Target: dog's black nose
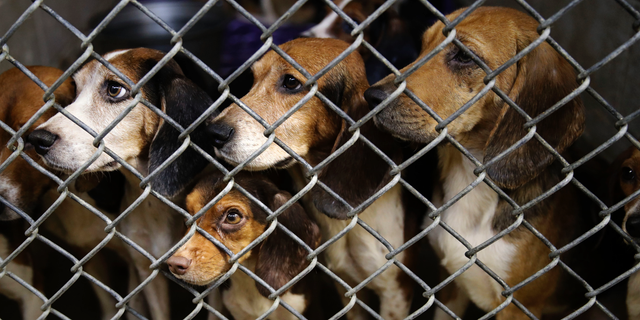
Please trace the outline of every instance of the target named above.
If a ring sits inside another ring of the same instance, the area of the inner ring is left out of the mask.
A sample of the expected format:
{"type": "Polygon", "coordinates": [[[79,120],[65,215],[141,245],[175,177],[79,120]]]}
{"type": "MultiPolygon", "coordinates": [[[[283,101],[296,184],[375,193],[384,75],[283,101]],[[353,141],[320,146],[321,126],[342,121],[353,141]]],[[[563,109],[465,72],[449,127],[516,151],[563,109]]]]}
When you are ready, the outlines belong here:
{"type": "Polygon", "coordinates": [[[626,222],[626,229],[630,236],[634,238],[640,238],[640,215],[635,215],[629,217],[626,222]]]}
{"type": "Polygon", "coordinates": [[[171,272],[178,275],[182,275],[186,273],[191,263],[191,260],[184,257],[178,256],[171,256],[166,262],[171,272]]]}
{"type": "Polygon", "coordinates": [[[206,130],[209,135],[213,138],[213,145],[218,148],[220,148],[229,141],[232,137],[234,133],[234,129],[232,127],[225,124],[221,122],[216,122],[207,126],[206,130]]]}
{"type": "Polygon", "coordinates": [[[33,145],[37,153],[43,156],[47,153],[50,148],[55,142],[57,140],[58,136],[46,130],[39,129],[34,131],[27,137],[27,141],[33,145]]]}
{"type": "Polygon", "coordinates": [[[375,87],[371,87],[365,91],[364,95],[365,99],[368,103],[371,109],[373,109],[377,106],[385,99],[389,96],[389,94],[383,90],[379,88],[375,87]]]}

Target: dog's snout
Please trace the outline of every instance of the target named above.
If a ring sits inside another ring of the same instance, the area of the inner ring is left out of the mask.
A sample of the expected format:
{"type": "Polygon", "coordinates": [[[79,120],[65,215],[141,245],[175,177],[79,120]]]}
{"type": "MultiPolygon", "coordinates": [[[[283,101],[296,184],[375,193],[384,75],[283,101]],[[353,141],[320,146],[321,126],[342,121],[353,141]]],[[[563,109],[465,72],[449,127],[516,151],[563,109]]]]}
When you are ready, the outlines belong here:
{"type": "Polygon", "coordinates": [[[171,256],[166,262],[171,272],[177,275],[184,275],[187,271],[191,263],[191,260],[184,257],[178,256],[171,256]]]}
{"type": "Polygon", "coordinates": [[[365,91],[364,95],[365,99],[368,103],[371,109],[373,109],[377,106],[385,99],[390,95],[387,92],[380,88],[376,87],[371,87],[365,91]]]}
{"type": "Polygon", "coordinates": [[[221,122],[216,122],[209,125],[206,130],[213,139],[213,143],[215,147],[219,148],[223,146],[231,139],[234,133],[234,129],[232,127],[225,124],[221,122]]]}
{"type": "Polygon", "coordinates": [[[48,131],[42,129],[34,130],[31,134],[30,133],[27,139],[29,143],[33,145],[37,153],[41,155],[45,155],[58,138],[58,136],[48,131]]]}

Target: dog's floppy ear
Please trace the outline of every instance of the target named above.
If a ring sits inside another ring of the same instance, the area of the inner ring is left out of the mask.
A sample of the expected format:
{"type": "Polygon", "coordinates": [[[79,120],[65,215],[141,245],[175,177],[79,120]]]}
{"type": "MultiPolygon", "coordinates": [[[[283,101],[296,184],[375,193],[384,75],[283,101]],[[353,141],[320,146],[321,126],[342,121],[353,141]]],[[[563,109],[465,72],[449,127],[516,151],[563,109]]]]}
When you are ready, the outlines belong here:
{"type": "MultiPolygon", "coordinates": [[[[386,183],[390,180],[389,172],[390,168],[387,163],[362,141],[358,139],[352,146],[326,166],[319,175],[319,179],[354,208],[369,198],[386,183]]],[[[356,86],[345,75],[349,72],[343,72],[340,80],[328,83],[321,91],[354,120],[360,120],[369,110],[363,94],[366,87],[356,86]]],[[[312,190],[314,204],[317,209],[331,218],[346,219],[349,212],[348,207],[318,186],[312,190]]],[[[371,120],[360,128],[359,132],[395,161],[398,161],[397,156],[401,155],[401,151],[391,136],[377,129],[371,120]]],[[[346,143],[352,136],[348,131],[348,124],[343,119],[341,130],[332,149],[332,153],[346,143]]]]}
{"type": "MultiPolygon", "coordinates": [[[[184,128],[189,126],[213,104],[212,99],[201,89],[179,72],[179,68],[176,63],[171,69],[169,65],[162,69],[157,76],[158,85],[161,95],[160,99],[166,114],[184,128]]],[[[171,197],[177,194],[192,181],[199,172],[203,170],[207,163],[206,159],[189,146],[183,153],[153,179],[152,185],[155,190],[164,195],[171,197]]],[[[177,138],[181,133],[164,120],[150,146],[150,163],[149,172],[152,173],[156,169],[177,150],[179,149],[183,142],[177,138]]],[[[190,135],[191,141],[209,153],[213,153],[213,147],[207,140],[203,125],[195,129],[190,135]]]]}
{"type": "MultiPolygon", "coordinates": [[[[308,265],[306,258],[308,252],[294,240],[280,229],[276,228],[263,242],[259,248],[255,274],[276,290],[285,285],[308,265]]],[[[310,218],[299,203],[294,203],[277,217],[278,222],[296,235],[313,249],[317,248],[321,238],[318,226],[310,218]]],[[[268,196],[270,198],[267,205],[274,211],[291,199],[291,195],[285,191],[279,191],[268,196]]],[[[266,297],[271,294],[266,288],[256,283],[257,288],[261,294],[266,297]]]]}
{"type": "MultiPolygon", "coordinates": [[[[575,73],[570,64],[547,43],[543,43],[518,62],[516,79],[508,96],[530,116],[534,118],[568,95],[578,86],[575,73]]],[[[517,188],[534,178],[554,161],[554,157],[534,138],[488,167],[487,172],[497,185],[509,189],[517,188]]],[[[562,152],[576,140],[583,132],[585,119],[583,105],[580,98],[575,98],[537,124],[537,131],[557,152],[562,152]]],[[[491,160],[527,134],[527,130],[523,128],[525,121],[521,115],[504,103],[497,122],[490,135],[485,150],[484,162],[491,160]]],[[[531,42],[518,40],[518,52],[531,42]]]]}
{"type": "MultiPolygon", "coordinates": [[[[398,69],[403,68],[416,60],[419,54],[419,47],[408,29],[407,23],[401,19],[394,10],[390,8],[374,21],[371,26],[370,37],[370,41],[378,52],[381,54],[398,69]]],[[[366,73],[369,83],[375,83],[390,74],[392,72],[379,59],[372,55],[367,59],[366,68],[366,73]]]]}

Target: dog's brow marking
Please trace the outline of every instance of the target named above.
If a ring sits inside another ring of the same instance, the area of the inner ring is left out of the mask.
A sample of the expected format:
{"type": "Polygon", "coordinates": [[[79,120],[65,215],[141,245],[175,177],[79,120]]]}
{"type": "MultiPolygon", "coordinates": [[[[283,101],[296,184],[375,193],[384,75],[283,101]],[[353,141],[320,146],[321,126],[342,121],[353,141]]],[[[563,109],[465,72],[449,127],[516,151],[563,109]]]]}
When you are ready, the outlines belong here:
{"type": "Polygon", "coordinates": [[[114,58],[131,50],[132,49],[127,49],[123,50],[120,50],[108,53],[102,57],[108,61],[114,58]]]}

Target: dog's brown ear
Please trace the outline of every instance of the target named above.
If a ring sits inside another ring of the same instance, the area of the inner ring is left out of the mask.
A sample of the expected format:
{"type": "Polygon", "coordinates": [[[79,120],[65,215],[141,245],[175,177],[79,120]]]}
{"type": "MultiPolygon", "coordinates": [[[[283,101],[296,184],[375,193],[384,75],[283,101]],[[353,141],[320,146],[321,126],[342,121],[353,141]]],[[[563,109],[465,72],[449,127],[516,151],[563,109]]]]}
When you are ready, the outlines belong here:
{"type": "MultiPolygon", "coordinates": [[[[163,105],[168,116],[186,129],[213,104],[213,100],[200,88],[184,76],[175,62],[170,66],[169,64],[158,73],[156,80],[158,84],[157,88],[161,93],[160,101],[163,105]]],[[[172,197],[182,191],[209,162],[190,146],[184,152],[167,167],[155,176],[152,183],[153,189],[166,196],[172,197]]],[[[153,172],[177,150],[181,147],[183,141],[178,138],[181,133],[171,125],[164,121],[151,144],[150,149],[150,162],[149,173],[153,172]]],[[[205,125],[200,125],[190,134],[191,142],[199,146],[209,154],[213,154],[213,147],[204,131],[205,125]]]]}
{"type": "MultiPolygon", "coordinates": [[[[258,252],[258,258],[255,270],[255,274],[262,279],[273,288],[277,290],[286,284],[308,266],[306,258],[308,252],[287,234],[277,227],[262,243],[258,252]]],[[[315,222],[310,218],[299,203],[295,203],[278,216],[277,221],[292,232],[313,249],[317,248],[321,238],[319,229],[315,222]]],[[[280,191],[270,196],[268,206],[274,211],[291,199],[291,195],[285,191],[280,191]]],[[[256,287],[263,296],[268,297],[271,292],[257,282],[256,287]]]]}
{"type": "MultiPolygon", "coordinates": [[[[518,62],[516,79],[508,96],[530,116],[534,118],[568,95],[578,86],[575,73],[570,64],[547,43],[543,43],[518,62]]],[[[487,172],[489,176],[498,186],[509,189],[517,188],[534,178],[553,162],[554,158],[537,139],[533,139],[488,167],[487,172]]],[[[536,132],[558,152],[562,152],[576,140],[583,132],[585,119],[583,105],[580,98],[575,98],[537,124],[536,132]]],[[[523,127],[525,120],[519,113],[503,103],[502,109],[485,147],[484,163],[488,162],[526,135],[528,131],[523,127]]],[[[518,41],[518,51],[523,49],[532,41],[518,41]]]]}
{"type": "MultiPolygon", "coordinates": [[[[389,165],[359,138],[352,146],[326,166],[319,175],[319,179],[354,208],[369,198],[386,183],[390,180],[389,165]]],[[[345,79],[340,81],[340,85],[332,86],[331,90],[321,89],[327,97],[356,121],[363,117],[369,110],[367,103],[364,99],[364,91],[368,86],[356,86],[345,79]]],[[[400,161],[397,157],[401,155],[401,150],[390,135],[377,129],[371,119],[360,128],[360,134],[364,136],[394,161],[400,161]]],[[[317,185],[312,191],[312,195],[315,207],[321,212],[332,218],[341,219],[347,219],[349,211],[347,206],[317,185]]],[[[353,135],[348,132],[348,124],[343,119],[341,130],[332,149],[332,153],[349,141],[353,135]]]]}

